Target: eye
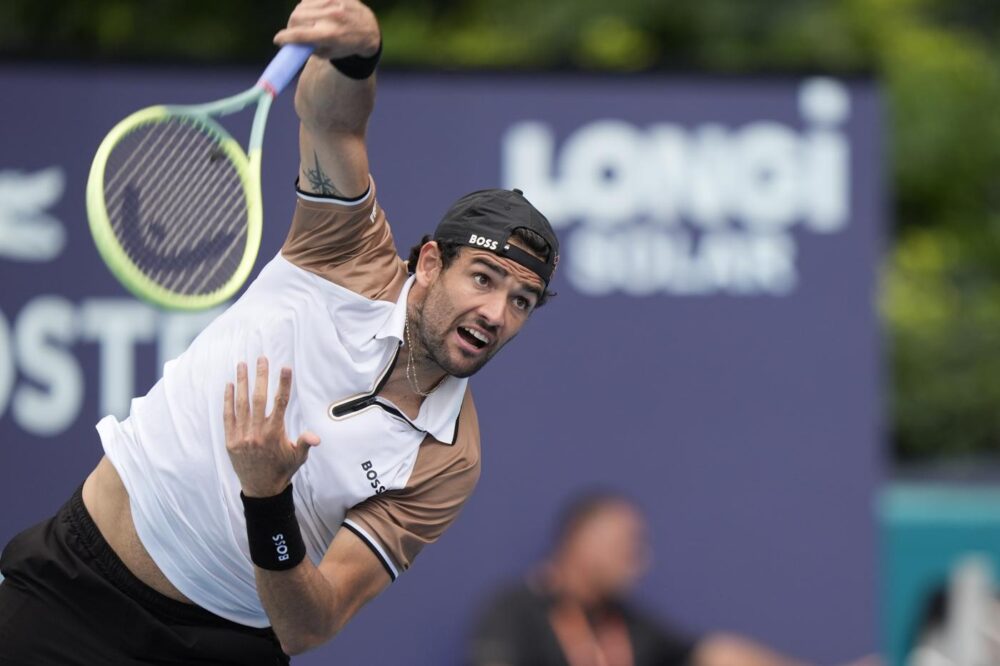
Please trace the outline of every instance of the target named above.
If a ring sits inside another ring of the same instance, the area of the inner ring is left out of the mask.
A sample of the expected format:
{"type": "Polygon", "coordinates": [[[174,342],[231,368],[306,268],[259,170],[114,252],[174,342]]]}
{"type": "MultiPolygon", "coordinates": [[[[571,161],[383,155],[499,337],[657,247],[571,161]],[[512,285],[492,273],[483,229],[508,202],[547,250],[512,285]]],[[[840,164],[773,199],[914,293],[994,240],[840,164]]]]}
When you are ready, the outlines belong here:
{"type": "Polygon", "coordinates": [[[528,299],[522,296],[515,296],[514,301],[515,307],[520,310],[526,312],[531,310],[532,306],[532,302],[528,299]]]}
{"type": "Polygon", "coordinates": [[[484,274],[480,273],[473,273],[473,279],[476,285],[483,287],[487,286],[489,283],[489,277],[484,274]]]}

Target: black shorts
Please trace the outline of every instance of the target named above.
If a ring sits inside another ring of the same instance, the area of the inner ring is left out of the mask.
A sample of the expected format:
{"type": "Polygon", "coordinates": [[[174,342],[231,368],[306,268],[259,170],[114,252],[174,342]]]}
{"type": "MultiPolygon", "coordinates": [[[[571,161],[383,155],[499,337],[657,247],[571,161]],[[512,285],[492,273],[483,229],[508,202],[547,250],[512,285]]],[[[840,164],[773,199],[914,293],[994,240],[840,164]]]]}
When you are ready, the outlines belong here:
{"type": "Polygon", "coordinates": [[[223,619],[197,606],[179,602],[157,592],[140,581],[124,565],[103,538],[86,509],[79,489],[54,517],[15,536],[0,555],[0,570],[5,578],[0,585],[0,665],[7,666],[181,664],[272,666],[290,663],[271,630],[248,627],[223,619]]]}

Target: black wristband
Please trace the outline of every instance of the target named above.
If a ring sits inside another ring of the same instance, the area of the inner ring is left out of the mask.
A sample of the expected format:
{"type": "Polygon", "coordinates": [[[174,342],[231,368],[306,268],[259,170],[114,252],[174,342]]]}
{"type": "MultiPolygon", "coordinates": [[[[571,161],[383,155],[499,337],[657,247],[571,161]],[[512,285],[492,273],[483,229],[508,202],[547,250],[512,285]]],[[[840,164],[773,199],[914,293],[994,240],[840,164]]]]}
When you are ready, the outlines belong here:
{"type": "Polygon", "coordinates": [[[246,496],[241,492],[240,496],[243,503],[251,558],[254,564],[263,569],[278,571],[294,568],[305,558],[306,552],[299,525],[296,518],[291,483],[283,492],[275,496],[259,498],[246,496]]]}
{"type": "Polygon", "coordinates": [[[358,55],[353,55],[341,58],[330,60],[331,64],[339,71],[347,77],[358,80],[363,80],[369,78],[374,72],[379,62],[382,52],[382,44],[380,40],[377,52],[371,56],[366,57],[358,55]]]}

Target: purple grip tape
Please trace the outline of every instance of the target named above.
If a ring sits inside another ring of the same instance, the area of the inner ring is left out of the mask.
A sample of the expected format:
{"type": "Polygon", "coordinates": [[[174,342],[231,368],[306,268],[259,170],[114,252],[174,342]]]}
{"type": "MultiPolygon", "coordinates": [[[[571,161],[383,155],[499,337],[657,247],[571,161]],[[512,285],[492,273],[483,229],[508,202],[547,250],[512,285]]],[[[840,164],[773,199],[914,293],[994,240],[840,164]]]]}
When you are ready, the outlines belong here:
{"type": "Polygon", "coordinates": [[[257,83],[270,90],[275,97],[285,88],[303,66],[314,49],[312,45],[294,44],[288,44],[280,50],[268,65],[257,83]]]}

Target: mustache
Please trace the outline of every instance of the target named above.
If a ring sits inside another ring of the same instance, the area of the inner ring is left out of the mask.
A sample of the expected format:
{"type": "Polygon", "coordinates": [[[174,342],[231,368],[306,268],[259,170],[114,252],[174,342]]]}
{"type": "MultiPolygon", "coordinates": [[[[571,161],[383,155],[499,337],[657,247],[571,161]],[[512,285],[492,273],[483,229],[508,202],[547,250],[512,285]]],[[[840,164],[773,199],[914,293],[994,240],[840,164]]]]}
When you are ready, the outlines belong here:
{"type": "Polygon", "coordinates": [[[478,327],[492,335],[496,335],[499,330],[499,326],[494,324],[490,324],[480,317],[476,317],[474,321],[466,324],[460,323],[457,325],[462,326],[468,326],[470,325],[478,327]]]}

